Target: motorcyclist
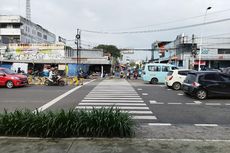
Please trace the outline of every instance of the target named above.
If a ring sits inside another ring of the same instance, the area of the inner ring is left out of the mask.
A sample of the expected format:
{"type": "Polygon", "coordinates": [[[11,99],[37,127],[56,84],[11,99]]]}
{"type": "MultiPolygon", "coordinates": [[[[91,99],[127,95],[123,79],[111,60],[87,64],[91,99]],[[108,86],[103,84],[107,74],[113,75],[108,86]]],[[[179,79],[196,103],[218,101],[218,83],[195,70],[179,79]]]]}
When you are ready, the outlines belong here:
{"type": "Polygon", "coordinates": [[[55,74],[54,72],[54,68],[51,68],[49,72],[49,78],[48,76],[49,81],[54,82],[54,78],[55,74]]]}

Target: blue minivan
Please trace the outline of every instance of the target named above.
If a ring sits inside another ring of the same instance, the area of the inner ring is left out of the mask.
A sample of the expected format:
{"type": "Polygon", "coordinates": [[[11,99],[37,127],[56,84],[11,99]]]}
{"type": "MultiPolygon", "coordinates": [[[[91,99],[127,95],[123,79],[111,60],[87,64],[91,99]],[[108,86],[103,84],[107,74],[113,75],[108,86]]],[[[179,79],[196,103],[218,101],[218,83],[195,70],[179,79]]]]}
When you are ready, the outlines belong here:
{"type": "Polygon", "coordinates": [[[161,83],[165,83],[165,79],[167,75],[167,73],[171,70],[179,69],[175,66],[170,64],[160,63],[150,63],[148,64],[147,64],[143,67],[142,78],[144,82],[147,82],[152,84],[161,83]]]}

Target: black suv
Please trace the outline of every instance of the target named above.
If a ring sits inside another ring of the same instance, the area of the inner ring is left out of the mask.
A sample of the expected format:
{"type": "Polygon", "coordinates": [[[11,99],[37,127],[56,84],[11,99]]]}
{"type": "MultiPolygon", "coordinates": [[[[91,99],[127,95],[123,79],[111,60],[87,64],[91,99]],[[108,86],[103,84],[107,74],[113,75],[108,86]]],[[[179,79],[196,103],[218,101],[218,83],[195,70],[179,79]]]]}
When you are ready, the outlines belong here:
{"type": "Polygon", "coordinates": [[[230,96],[230,75],[224,73],[211,71],[202,71],[198,72],[189,72],[182,86],[182,88],[185,94],[188,94],[196,97],[201,100],[208,98],[206,97],[217,96],[230,96]]]}

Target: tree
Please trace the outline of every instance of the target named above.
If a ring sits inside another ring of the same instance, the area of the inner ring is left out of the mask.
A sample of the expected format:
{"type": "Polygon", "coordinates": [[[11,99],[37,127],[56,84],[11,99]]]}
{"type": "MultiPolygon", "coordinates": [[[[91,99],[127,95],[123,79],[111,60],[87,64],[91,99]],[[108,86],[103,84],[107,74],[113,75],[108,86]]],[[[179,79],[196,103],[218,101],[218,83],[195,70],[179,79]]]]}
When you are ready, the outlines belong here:
{"type": "Polygon", "coordinates": [[[117,58],[119,58],[121,55],[120,51],[116,46],[112,45],[105,45],[101,44],[96,47],[93,48],[96,49],[103,49],[103,52],[106,53],[110,53],[112,57],[117,58]]]}

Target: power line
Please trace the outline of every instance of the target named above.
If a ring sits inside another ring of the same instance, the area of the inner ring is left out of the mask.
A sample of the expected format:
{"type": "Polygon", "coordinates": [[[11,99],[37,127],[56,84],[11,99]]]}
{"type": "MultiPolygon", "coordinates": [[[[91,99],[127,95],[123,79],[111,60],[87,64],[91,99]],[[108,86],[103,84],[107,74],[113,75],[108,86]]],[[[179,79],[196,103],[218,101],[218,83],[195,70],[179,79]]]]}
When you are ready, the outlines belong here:
{"type": "Polygon", "coordinates": [[[82,31],[90,33],[101,34],[108,34],[112,35],[119,34],[133,34],[148,33],[162,32],[166,31],[170,31],[174,30],[183,29],[189,28],[196,27],[204,25],[207,25],[216,23],[225,22],[230,20],[230,18],[226,18],[224,19],[216,20],[207,22],[205,23],[201,23],[189,25],[182,26],[169,28],[159,29],[148,30],[136,31],[131,31],[115,32],[95,31],[82,29],[82,31]]]}

